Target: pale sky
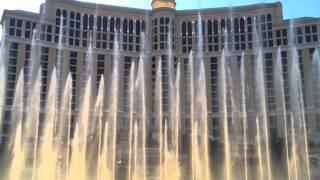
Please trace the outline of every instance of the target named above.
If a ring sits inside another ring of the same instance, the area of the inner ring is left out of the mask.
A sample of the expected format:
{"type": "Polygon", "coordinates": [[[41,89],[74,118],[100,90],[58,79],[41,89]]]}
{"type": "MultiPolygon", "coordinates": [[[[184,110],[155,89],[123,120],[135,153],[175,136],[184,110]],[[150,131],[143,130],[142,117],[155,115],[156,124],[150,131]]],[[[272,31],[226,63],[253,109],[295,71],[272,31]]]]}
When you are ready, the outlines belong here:
{"type": "MultiPolygon", "coordinates": [[[[220,7],[231,6],[245,5],[259,3],[266,3],[277,2],[279,1],[283,3],[284,13],[284,18],[309,17],[320,17],[320,0],[305,0],[303,6],[301,0],[176,0],[177,4],[177,9],[198,9],[199,7],[204,8],[220,7]]],[[[0,13],[1,17],[4,9],[11,9],[9,10],[17,9],[35,12],[39,12],[40,4],[46,0],[1,0],[0,13]]],[[[139,8],[150,8],[151,0],[80,0],[83,1],[92,2],[106,4],[139,8]]],[[[2,27],[0,33],[0,38],[2,33],[2,27]]]]}

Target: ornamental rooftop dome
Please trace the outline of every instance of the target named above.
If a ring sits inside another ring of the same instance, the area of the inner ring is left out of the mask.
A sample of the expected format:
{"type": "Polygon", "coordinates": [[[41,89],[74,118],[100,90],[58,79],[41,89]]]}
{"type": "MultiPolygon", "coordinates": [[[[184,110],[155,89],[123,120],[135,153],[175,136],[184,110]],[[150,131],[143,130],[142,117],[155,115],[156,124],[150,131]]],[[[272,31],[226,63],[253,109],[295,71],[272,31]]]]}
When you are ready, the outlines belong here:
{"type": "Polygon", "coordinates": [[[151,2],[152,9],[167,8],[171,9],[175,9],[176,8],[176,4],[175,0],[152,0],[152,4],[151,2]]]}

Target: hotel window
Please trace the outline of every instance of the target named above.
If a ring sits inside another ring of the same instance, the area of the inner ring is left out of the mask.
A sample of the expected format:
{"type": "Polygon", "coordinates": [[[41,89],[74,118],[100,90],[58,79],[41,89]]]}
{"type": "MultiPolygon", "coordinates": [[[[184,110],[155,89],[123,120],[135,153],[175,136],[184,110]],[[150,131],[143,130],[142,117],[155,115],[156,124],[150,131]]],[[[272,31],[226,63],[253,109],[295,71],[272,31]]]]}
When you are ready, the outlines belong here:
{"type": "Polygon", "coordinates": [[[313,26],[306,26],[305,28],[306,38],[306,42],[309,43],[314,42],[318,42],[318,34],[317,36],[318,32],[317,27],[316,25],[311,25],[313,26]]]}
{"type": "Polygon", "coordinates": [[[153,19],[152,24],[152,41],[153,45],[152,43],[152,48],[153,50],[157,50],[158,48],[158,19],[153,19]]]}
{"type": "Polygon", "coordinates": [[[184,26],[186,30],[187,31],[182,33],[182,52],[185,53],[189,53],[192,49],[192,34],[193,36],[192,29],[192,22],[190,21],[186,22],[182,22],[181,27],[182,25],[182,29],[184,29],[184,26]]]}
{"type": "Polygon", "coordinates": [[[128,45],[128,49],[129,51],[133,51],[133,41],[134,27],[134,23],[132,19],[130,19],[129,22],[129,33],[128,40],[129,44],[128,45]]]}
{"type": "Polygon", "coordinates": [[[278,132],[277,127],[277,117],[275,116],[269,116],[268,118],[269,122],[270,134],[270,138],[273,139],[277,138],[278,134],[277,136],[278,133],[276,132],[278,132]]]}
{"type": "Polygon", "coordinates": [[[40,39],[42,41],[46,41],[51,42],[52,38],[50,37],[52,37],[51,32],[52,34],[52,27],[51,25],[41,24],[40,39]]]}
{"type": "Polygon", "coordinates": [[[288,44],[288,33],[287,29],[284,29],[280,30],[276,30],[276,38],[277,46],[287,46],[288,44]]]}
{"type": "Polygon", "coordinates": [[[302,51],[300,48],[298,51],[298,60],[300,73],[301,83],[302,92],[304,105],[306,108],[306,102],[307,104],[306,100],[305,85],[304,87],[305,80],[304,65],[303,60],[302,51]]]}
{"type": "MultiPolygon", "coordinates": [[[[185,58],[183,62],[184,62],[184,66],[183,68],[184,70],[183,75],[184,87],[184,97],[185,101],[184,106],[185,104],[184,111],[184,112],[189,113],[191,112],[191,71],[189,63],[189,59],[187,58],[185,58]]],[[[187,120],[186,122],[188,122],[187,120]]]]}
{"type": "Polygon", "coordinates": [[[121,22],[120,18],[117,18],[116,21],[116,29],[117,33],[120,33],[121,29],[121,22]]]}
{"type": "Polygon", "coordinates": [[[261,30],[262,43],[263,47],[273,47],[273,40],[272,23],[272,18],[270,14],[266,15],[262,15],[261,18],[261,22],[260,26],[261,30]]]}
{"type": "Polygon", "coordinates": [[[54,41],[57,43],[59,43],[60,33],[60,28],[62,28],[62,43],[65,44],[66,36],[66,30],[62,27],[66,26],[64,24],[65,21],[66,23],[66,19],[62,16],[61,11],[62,10],[58,9],[56,11],[56,17],[55,34],[54,41]],[[62,24],[61,22],[62,20],[62,24]]]}
{"type": "Polygon", "coordinates": [[[94,16],[92,15],[90,15],[89,20],[89,30],[91,30],[92,31],[94,27],[94,16]]]}
{"type": "Polygon", "coordinates": [[[216,138],[220,138],[220,119],[216,117],[214,117],[213,119],[212,117],[213,132],[213,137],[216,138]]]}
{"type": "Polygon", "coordinates": [[[212,108],[212,112],[215,113],[219,113],[219,75],[218,62],[218,58],[216,57],[212,57],[210,60],[210,74],[211,86],[212,108]]]}
{"type": "Polygon", "coordinates": [[[25,48],[25,54],[24,71],[24,92],[23,103],[25,107],[27,105],[27,101],[29,93],[30,86],[31,70],[31,64],[32,66],[31,59],[31,45],[29,44],[27,44],[25,48]]]}
{"type": "Polygon", "coordinates": [[[80,47],[80,24],[81,22],[80,17],[81,17],[80,13],[78,13],[70,12],[70,20],[69,25],[70,23],[69,30],[69,45],[74,46],[80,47]]]}
{"type": "Polygon", "coordinates": [[[248,44],[248,49],[253,49],[253,30],[252,19],[251,17],[247,17],[247,30],[248,34],[247,38],[248,44]]]}
{"type": "Polygon", "coordinates": [[[97,95],[98,93],[99,87],[101,78],[104,73],[104,71],[105,67],[104,69],[105,62],[104,64],[105,57],[106,56],[102,54],[98,54],[97,57],[97,70],[96,83],[97,95]]]}
{"type": "Polygon", "coordinates": [[[36,23],[29,21],[25,21],[25,35],[24,33],[25,38],[31,38],[33,35],[33,31],[36,27],[36,23]]]}
{"type": "Polygon", "coordinates": [[[77,52],[73,51],[70,51],[69,68],[72,80],[72,93],[71,106],[72,110],[75,110],[76,103],[76,99],[77,83],[77,56],[78,56],[77,52]]]}
{"type": "Polygon", "coordinates": [[[128,50],[128,21],[129,20],[125,19],[123,21],[123,50],[126,51],[128,50]]]}
{"type": "Polygon", "coordinates": [[[128,51],[133,51],[133,43],[134,27],[134,22],[131,18],[129,21],[129,25],[128,30],[129,32],[127,41],[128,45],[128,51]]]}
{"type": "Polygon", "coordinates": [[[220,23],[221,25],[221,49],[224,49],[225,42],[227,42],[228,46],[227,48],[230,50],[232,50],[232,45],[233,41],[232,43],[231,27],[231,20],[229,19],[222,19],[220,23]]]}
{"type": "Polygon", "coordinates": [[[265,77],[266,91],[268,110],[270,111],[274,111],[276,108],[275,94],[274,83],[274,71],[273,64],[272,53],[267,53],[263,56],[265,56],[265,77]]]}
{"type": "Polygon", "coordinates": [[[320,132],[320,114],[316,114],[315,117],[316,125],[316,129],[319,134],[320,132]]]}
{"type": "Polygon", "coordinates": [[[93,38],[93,33],[94,32],[90,31],[92,26],[93,29],[93,24],[94,18],[91,14],[90,16],[88,15],[84,15],[83,18],[83,24],[82,41],[82,47],[87,47],[89,42],[90,43],[92,43],[88,41],[92,39],[90,38],[93,38]]]}
{"type": "Polygon", "coordinates": [[[290,92],[289,75],[289,66],[287,54],[286,50],[281,52],[282,64],[283,81],[284,91],[285,105],[287,110],[290,110],[291,106],[290,105],[290,92]]]}
{"type": "MultiPolygon", "coordinates": [[[[168,36],[169,38],[168,34],[170,33],[174,33],[170,30],[168,29],[172,28],[171,23],[170,24],[171,20],[168,17],[164,18],[165,17],[161,17],[160,20],[160,27],[159,25],[160,31],[160,47],[161,51],[163,49],[168,49],[168,36]]],[[[173,36],[172,38],[172,42],[174,40],[173,36]]],[[[173,42],[172,45],[174,44],[173,42]]]]}
{"type": "Polygon", "coordinates": [[[140,21],[138,21],[140,20],[136,21],[136,37],[135,41],[136,45],[136,51],[139,52],[140,50],[140,44],[141,40],[140,39],[141,32],[142,26],[141,28],[142,25],[140,21]]]}
{"type": "Polygon", "coordinates": [[[114,45],[115,35],[115,19],[116,18],[112,17],[110,19],[110,28],[109,43],[109,48],[112,49],[113,49],[114,45]]]}
{"type": "Polygon", "coordinates": [[[131,57],[126,56],[125,58],[124,56],[124,83],[123,83],[124,85],[123,90],[124,88],[123,100],[123,104],[124,112],[129,112],[130,108],[130,75],[131,71],[132,61],[131,57]]]}
{"type": "Polygon", "coordinates": [[[14,42],[10,43],[9,58],[7,73],[7,80],[6,84],[7,84],[5,100],[5,105],[9,106],[13,105],[14,94],[15,90],[15,86],[17,75],[17,70],[18,52],[18,43],[12,43],[14,42]]]}
{"type": "Polygon", "coordinates": [[[164,55],[162,55],[161,58],[161,74],[162,92],[162,108],[164,112],[168,112],[169,110],[169,68],[168,70],[169,65],[168,56],[164,55]]]}
{"type": "Polygon", "coordinates": [[[22,35],[22,20],[18,19],[11,18],[10,21],[9,34],[10,36],[14,36],[21,37],[22,35]]]}
{"type": "Polygon", "coordinates": [[[155,88],[156,84],[156,76],[157,70],[156,66],[157,62],[156,63],[156,58],[154,55],[152,58],[152,70],[151,68],[152,76],[152,85],[151,83],[152,87],[152,112],[157,112],[155,111],[156,105],[156,97],[155,92],[156,92],[155,88]]]}
{"type": "Polygon", "coordinates": [[[236,17],[236,19],[234,19],[234,31],[235,35],[234,39],[235,43],[235,50],[245,50],[246,46],[245,31],[245,20],[246,19],[242,18],[241,17],[239,21],[236,17]]]}
{"type": "Polygon", "coordinates": [[[49,48],[45,47],[42,47],[41,50],[40,65],[41,63],[41,90],[40,101],[41,107],[45,107],[46,101],[46,96],[48,80],[48,68],[49,52],[49,48]]]}
{"type": "Polygon", "coordinates": [[[297,44],[302,44],[303,42],[303,40],[302,27],[299,27],[295,28],[295,40],[297,44]]]}

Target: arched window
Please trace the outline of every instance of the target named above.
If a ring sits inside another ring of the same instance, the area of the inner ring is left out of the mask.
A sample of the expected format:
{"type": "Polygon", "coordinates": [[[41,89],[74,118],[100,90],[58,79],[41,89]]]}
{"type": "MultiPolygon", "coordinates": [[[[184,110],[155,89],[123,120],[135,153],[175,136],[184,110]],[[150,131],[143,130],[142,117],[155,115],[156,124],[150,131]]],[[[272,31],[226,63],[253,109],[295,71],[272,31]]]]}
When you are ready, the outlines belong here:
{"type": "Polygon", "coordinates": [[[224,33],[226,24],[225,25],[225,20],[223,18],[220,23],[221,25],[221,32],[224,33]]]}
{"type": "Polygon", "coordinates": [[[131,18],[129,21],[129,34],[133,34],[133,20],[131,18]]]}
{"type": "Polygon", "coordinates": [[[64,18],[67,18],[67,11],[65,10],[63,10],[63,14],[62,12],[64,18]]]}
{"type": "Polygon", "coordinates": [[[252,24],[252,18],[251,17],[247,17],[247,24],[252,24]]]}
{"type": "Polygon", "coordinates": [[[75,19],[75,13],[74,12],[70,12],[70,19],[75,19]]]}
{"type": "Polygon", "coordinates": [[[84,15],[83,20],[83,29],[87,29],[88,27],[88,15],[84,15]]]}
{"type": "Polygon", "coordinates": [[[164,24],[164,18],[162,16],[160,19],[160,23],[161,25],[164,24]]]}
{"type": "Polygon", "coordinates": [[[128,33],[128,29],[127,24],[128,26],[128,21],[129,20],[125,19],[123,21],[123,33],[126,34],[128,33]]]}
{"type": "Polygon", "coordinates": [[[165,21],[166,24],[168,25],[170,23],[170,19],[167,17],[165,21]]]}
{"type": "Polygon", "coordinates": [[[266,20],[266,19],[265,15],[261,15],[261,22],[265,22],[266,20]]]}
{"type": "Polygon", "coordinates": [[[142,32],[145,32],[146,30],[146,25],[145,21],[142,21],[142,32]]]}
{"type": "Polygon", "coordinates": [[[101,31],[102,23],[102,18],[103,17],[99,16],[97,18],[97,31],[101,31]]]}
{"type": "Polygon", "coordinates": [[[188,24],[188,35],[191,36],[192,36],[192,22],[189,21],[188,24]]]}
{"type": "Polygon", "coordinates": [[[218,22],[219,21],[215,20],[213,22],[213,30],[214,34],[218,34],[218,22]]]}
{"type": "Polygon", "coordinates": [[[140,21],[136,21],[136,34],[139,35],[140,35],[141,30],[139,29],[141,29],[141,25],[140,21]]]}
{"type": "Polygon", "coordinates": [[[108,18],[107,17],[103,17],[103,31],[106,32],[107,32],[108,22],[108,18]]]}
{"type": "Polygon", "coordinates": [[[187,28],[186,22],[182,22],[181,28],[182,30],[182,36],[186,36],[187,28]]]}
{"type": "Polygon", "coordinates": [[[239,33],[239,21],[236,17],[234,20],[234,25],[233,29],[234,27],[234,32],[237,33],[239,33]]]}
{"type": "Polygon", "coordinates": [[[89,29],[92,30],[93,30],[94,22],[94,16],[92,15],[90,15],[89,24],[89,29]]]}
{"type": "Polygon", "coordinates": [[[121,21],[120,18],[117,18],[116,21],[116,29],[119,34],[120,32],[121,21]]]}
{"type": "Polygon", "coordinates": [[[209,20],[208,23],[208,35],[212,35],[212,20],[209,20]]]}
{"type": "Polygon", "coordinates": [[[245,22],[244,18],[241,18],[240,21],[240,32],[243,33],[245,32],[245,22]]]}
{"type": "Polygon", "coordinates": [[[61,11],[62,10],[58,9],[56,11],[56,16],[60,17],[61,15],[61,11]]]}
{"type": "Polygon", "coordinates": [[[114,32],[114,29],[115,21],[114,17],[111,17],[110,20],[110,32],[114,32]]]}
{"type": "Polygon", "coordinates": [[[227,19],[227,32],[230,33],[231,33],[231,20],[229,19],[227,19]]]}
{"type": "Polygon", "coordinates": [[[267,21],[270,21],[268,22],[272,21],[272,17],[271,14],[268,14],[267,17],[267,21]]]}

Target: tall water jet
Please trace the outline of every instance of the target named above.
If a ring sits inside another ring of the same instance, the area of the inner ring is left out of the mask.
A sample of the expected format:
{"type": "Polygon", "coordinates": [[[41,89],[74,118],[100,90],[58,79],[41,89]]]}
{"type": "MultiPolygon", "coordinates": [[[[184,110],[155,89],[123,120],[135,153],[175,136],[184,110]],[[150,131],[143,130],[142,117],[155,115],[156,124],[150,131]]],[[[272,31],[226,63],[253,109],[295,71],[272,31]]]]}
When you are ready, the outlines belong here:
{"type": "Polygon", "coordinates": [[[109,130],[109,122],[106,122],[105,125],[103,139],[103,146],[101,151],[101,155],[100,153],[99,156],[100,162],[99,160],[100,166],[100,170],[98,175],[97,180],[108,180],[113,178],[112,175],[113,175],[111,171],[110,170],[109,163],[108,152],[109,146],[108,148],[109,140],[108,142],[109,130]]]}
{"type": "MultiPolygon", "coordinates": [[[[146,180],[147,178],[147,150],[146,152],[147,146],[146,142],[147,138],[147,117],[146,98],[146,93],[145,74],[146,76],[145,69],[145,54],[143,53],[140,54],[139,64],[139,68],[138,73],[139,71],[138,77],[138,81],[140,85],[141,96],[141,106],[142,104],[141,110],[143,111],[141,111],[142,139],[142,169],[143,173],[142,180],[146,180]]],[[[141,41],[142,46],[142,53],[145,49],[145,38],[146,38],[144,33],[142,33],[142,38],[141,36],[142,42],[141,41]]]]}
{"type": "Polygon", "coordinates": [[[52,75],[49,88],[49,92],[47,97],[46,106],[46,112],[44,122],[44,134],[40,143],[41,144],[39,150],[39,163],[38,165],[36,178],[39,179],[44,179],[53,180],[57,179],[57,160],[58,156],[55,142],[54,137],[55,139],[54,134],[56,118],[56,96],[55,98],[56,93],[57,77],[55,76],[56,72],[54,68],[52,75]]]}
{"type": "Polygon", "coordinates": [[[243,135],[243,145],[244,171],[245,180],[248,180],[249,176],[248,167],[248,131],[247,133],[248,126],[247,117],[246,98],[246,83],[245,68],[244,53],[242,53],[241,61],[240,74],[241,100],[241,107],[242,107],[241,111],[242,117],[243,135]]]}
{"type": "Polygon", "coordinates": [[[71,99],[72,87],[72,79],[71,74],[69,74],[65,83],[65,86],[63,91],[62,92],[62,99],[60,107],[59,106],[60,112],[58,118],[59,120],[57,130],[57,141],[62,143],[58,146],[58,153],[59,157],[62,157],[63,163],[62,161],[58,168],[59,173],[58,174],[63,177],[66,175],[69,169],[70,161],[70,150],[71,142],[70,144],[71,138],[71,125],[72,127],[71,120],[72,98],[71,99]]]}
{"type": "Polygon", "coordinates": [[[118,99],[119,93],[118,95],[119,85],[119,66],[120,56],[118,38],[118,34],[115,34],[114,50],[113,59],[113,63],[111,79],[111,85],[110,104],[109,111],[110,117],[110,121],[111,139],[111,146],[109,150],[112,156],[111,161],[109,164],[111,165],[112,178],[113,180],[117,178],[116,176],[117,164],[117,130],[118,110],[118,99]]]}
{"type": "Polygon", "coordinates": [[[196,153],[197,146],[195,140],[196,133],[195,124],[195,105],[193,101],[195,97],[194,86],[194,78],[195,80],[194,73],[194,68],[193,53],[194,52],[190,51],[189,56],[189,62],[188,66],[190,73],[190,78],[189,80],[190,86],[189,92],[190,90],[190,104],[191,110],[190,108],[191,130],[191,166],[192,176],[192,180],[196,180],[197,174],[196,167],[197,162],[196,153]]]}
{"type": "Polygon", "coordinates": [[[93,57],[92,56],[93,51],[92,42],[90,42],[86,56],[83,66],[84,71],[82,76],[83,90],[81,98],[81,103],[79,107],[79,111],[76,128],[72,144],[72,155],[70,161],[70,165],[67,177],[68,180],[74,180],[78,178],[82,178],[84,180],[88,177],[86,163],[87,146],[88,142],[89,125],[90,115],[92,90],[91,69],[93,57]]]}
{"type": "Polygon", "coordinates": [[[293,179],[297,180],[301,178],[299,178],[298,161],[297,149],[296,138],[296,133],[294,119],[292,112],[291,114],[291,146],[291,158],[292,158],[290,163],[290,171],[293,172],[292,175],[293,179]]]}
{"type": "MultiPolygon", "coordinates": [[[[312,59],[312,64],[313,70],[312,68],[313,85],[314,83],[313,90],[315,92],[320,92],[320,59],[320,54],[318,49],[315,49],[312,59]]],[[[320,107],[320,97],[318,96],[314,93],[315,102],[314,103],[314,108],[319,109],[320,107]]]]}
{"type": "Polygon", "coordinates": [[[24,153],[22,146],[22,122],[21,120],[18,124],[17,129],[15,135],[13,150],[13,159],[11,163],[9,172],[8,176],[10,180],[20,180],[24,169],[25,158],[24,153]]]}
{"type": "Polygon", "coordinates": [[[61,14],[60,19],[59,36],[57,50],[56,67],[56,74],[52,74],[55,75],[56,75],[57,82],[58,82],[56,86],[56,91],[57,93],[55,95],[57,100],[56,101],[56,109],[59,109],[60,101],[60,95],[62,95],[62,77],[63,67],[62,65],[64,45],[63,41],[64,33],[64,23],[63,25],[64,18],[61,14]]]}
{"type": "Polygon", "coordinates": [[[263,124],[259,124],[263,127],[263,140],[261,146],[263,143],[265,151],[264,153],[263,151],[263,156],[265,156],[265,159],[267,171],[267,178],[268,180],[272,180],[271,163],[270,155],[269,134],[269,128],[267,114],[266,109],[267,111],[266,103],[265,82],[263,66],[263,55],[261,47],[260,49],[257,58],[255,75],[256,79],[256,83],[257,89],[256,88],[258,105],[259,120],[261,117],[262,123],[263,124]]]}
{"type": "Polygon", "coordinates": [[[180,97],[181,83],[181,61],[179,61],[177,69],[175,87],[175,119],[175,138],[173,142],[174,142],[175,146],[175,152],[174,171],[174,175],[176,180],[180,179],[180,171],[181,173],[180,166],[180,162],[179,158],[180,158],[179,154],[180,150],[180,130],[181,124],[180,126],[181,116],[181,109],[180,111],[181,103],[180,97]]]}
{"type": "Polygon", "coordinates": [[[67,177],[68,180],[74,180],[79,179],[84,180],[88,177],[87,172],[86,161],[87,145],[88,127],[90,112],[90,108],[91,86],[91,77],[89,77],[85,90],[82,103],[81,108],[75,132],[74,133],[74,137],[72,143],[72,155],[70,160],[70,164],[69,171],[67,177]]]}
{"type": "Polygon", "coordinates": [[[291,20],[290,24],[289,35],[289,42],[291,54],[292,62],[291,60],[291,65],[289,73],[290,83],[289,82],[290,88],[290,102],[291,112],[295,118],[293,128],[295,128],[295,134],[296,148],[298,168],[299,172],[298,173],[299,178],[303,178],[307,177],[308,180],[312,179],[311,178],[309,158],[308,132],[306,126],[305,111],[303,95],[303,87],[300,68],[299,63],[299,59],[297,49],[295,43],[295,39],[293,23],[291,20]]]}
{"type": "Polygon", "coordinates": [[[40,80],[41,76],[40,75],[41,70],[40,68],[37,74],[36,79],[33,86],[32,87],[31,95],[30,96],[26,118],[26,124],[25,122],[24,132],[26,139],[32,140],[30,141],[32,142],[28,141],[23,147],[26,151],[28,156],[33,158],[31,170],[32,168],[32,179],[34,180],[35,178],[36,173],[37,153],[38,149],[39,129],[39,123],[40,103],[40,80]]]}
{"type": "MultiPolygon", "coordinates": [[[[133,162],[132,160],[133,152],[133,147],[134,129],[134,112],[135,88],[135,64],[136,63],[132,62],[130,72],[130,93],[130,111],[129,134],[128,149],[129,153],[128,162],[128,172],[127,179],[130,180],[133,178],[132,174],[133,167],[132,169],[133,162]]],[[[133,173],[133,174],[137,174],[135,173],[133,173]]]]}
{"type": "Polygon", "coordinates": [[[256,120],[256,135],[257,147],[257,151],[259,167],[259,174],[258,179],[260,180],[264,180],[265,178],[264,168],[263,161],[262,146],[261,139],[260,124],[261,124],[259,120],[259,117],[257,117],[256,120]]]}
{"type": "Polygon", "coordinates": [[[161,180],[165,180],[164,173],[165,173],[163,158],[164,160],[164,148],[163,144],[164,140],[163,133],[163,104],[162,99],[163,101],[162,90],[162,61],[160,58],[159,60],[156,75],[156,95],[157,99],[156,99],[158,115],[158,126],[159,148],[159,179],[161,180]]]}
{"type": "Polygon", "coordinates": [[[8,176],[9,180],[18,180],[20,179],[24,169],[25,157],[23,146],[22,137],[22,130],[23,100],[23,71],[21,71],[18,80],[16,87],[13,106],[12,108],[15,112],[11,120],[14,127],[10,128],[12,129],[11,137],[12,137],[8,151],[10,151],[11,146],[12,148],[12,157],[8,176]]]}
{"type": "Polygon", "coordinates": [[[201,162],[203,162],[203,167],[202,171],[203,175],[202,179],[207,180],[211,179],[209,164],[209,156],[208,135],[209,137],[208,128],[208,116],[206,88],[205,68],[204,64],[204,60],[202,59],[200,63],[199,86],[199,91],[198,89],[199,94],[197,98],[198,99],[199,97],[200,107],[201,109],[199,110],[200,116],[199,114],[200,119],[200,123],[199,124],[201,125],[199,129],[201,132],[201,138],[199,146],[201,146],[201,162]]]}
{"type": "Polygon", "coordinates": [[[139,122],[135,121],[134,126],[134,139],[133,143],[134,159],[134,168],[132,180],[138,180],[138,172],[139,172],[137,168],[138,168],[138,136],[139,138],[138,129],[138,123],[139,122]]]}
{"type": "Polygon", "coordinates": [[[168,140],[168,121],[169,120],[165,119],[164,130],[163,137],[164,135],[163,150],[163,178],[164,180],[169,179],[169,170],[168,168],[169,164],[168,160],[169,162],[169,157],[168,140]]]}
{"type": "Polygon", "coordinates": [[[277,77],[275,80],[276,88],[279,92],[281,105],[280,104],[281,109],[277,110],[283,113],[282,114],[282,115],[284,122],[283,121],[284,129],[285,146],[286,160],[287,170],[288,180],[291,180],[291,176],[290,163],[290,156],[288,134],[288,127],[287,112],[285,104],[284,84],[283,79],[283,72],[282,68],[283,68],[281,52],[281,47],[279,47],[277,53],[276,65],[275,70],[275,76],[277,77]]]}
{"type": "Polygon", "coordinates": [[[222,55],[220,65],[220,89],[221,87],[220,92],[222,93],[222,97],[221,102],[222,100],[223,118],[223,129],[224,149],[224,155],[225,161],[224,159],[225,173],[224,171],[225,177],[223,177],[227,180],[231,180],[232,177],[231,172],[232,172],[231,168],[231,149],[229,133],[228,111],[227,108],[227,87],[226,80],[227,82],[226,72],[226,68],[225,66],[227,59],[226,60],[225,48],[222,53],[222,55]]]}
{"type": "MultiPolygon", "coordinates": [[[[98,95],[96,101],[95,108],[95,112],[97,115],[96,119],[97,119],[96,125],[97,123],[98,125],[98,147],[97,166],[97,170],[96,175],[98,180],[102,179],[101,178],[101,173],[103,166],[103,165],[106,161],[106,159],[101,159],[103,140],[103,127],[104,119],[103,121],[104,99],[104,76],[102,75],[100,80],[99,85],[98,95]]],[[[97,128],[92,128],[95,129],[97,128]]]]}

